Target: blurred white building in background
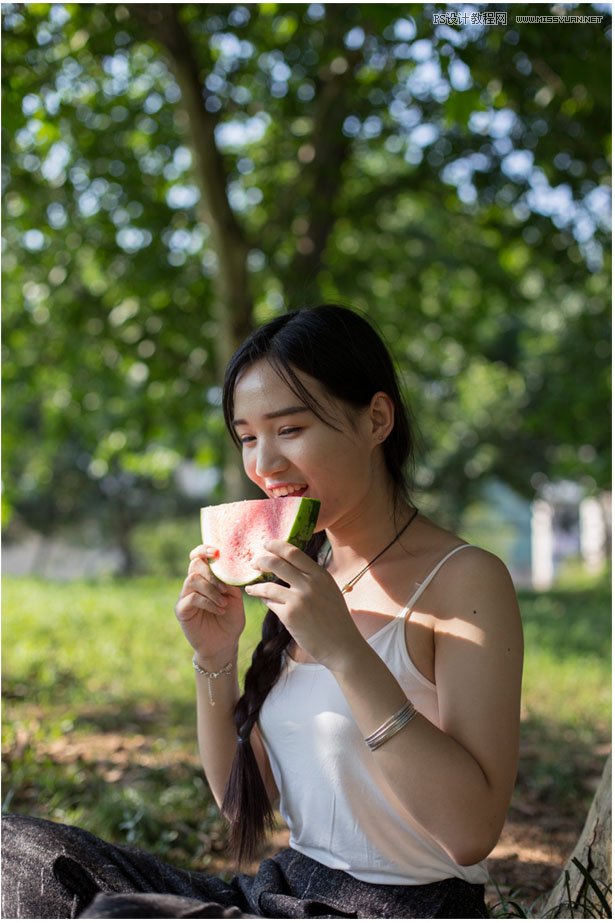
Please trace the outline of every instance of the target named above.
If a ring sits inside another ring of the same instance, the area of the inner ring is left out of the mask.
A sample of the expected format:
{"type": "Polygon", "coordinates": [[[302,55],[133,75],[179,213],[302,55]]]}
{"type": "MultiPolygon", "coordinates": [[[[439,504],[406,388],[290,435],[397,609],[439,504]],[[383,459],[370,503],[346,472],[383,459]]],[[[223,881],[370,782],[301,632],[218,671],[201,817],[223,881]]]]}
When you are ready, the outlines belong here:
{"type": "Polygon", "coordinates": [[[569,481],[544,484],[532,505],[531,532],[531,553],[532,587],[537,590],[545,590],[551,587],[562,564],[569,559],[579,559],[589,574],[599,574],[610,556],[612,527],[611,513],[612,497],[610,491],[585,497],[583,488],[577,483],[569,481]]]}

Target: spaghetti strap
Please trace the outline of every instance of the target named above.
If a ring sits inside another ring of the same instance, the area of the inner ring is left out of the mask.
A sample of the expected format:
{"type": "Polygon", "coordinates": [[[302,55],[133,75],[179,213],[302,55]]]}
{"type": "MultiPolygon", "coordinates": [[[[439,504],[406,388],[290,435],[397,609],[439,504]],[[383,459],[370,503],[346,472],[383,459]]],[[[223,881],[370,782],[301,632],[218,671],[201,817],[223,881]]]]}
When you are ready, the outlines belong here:
{"type": "Polygon", "coordinates": [[[410,610],[447,560],[459,551],[465,548],[476,547],[468,543],[457,546],[447,553],[434,567],[412,595],[404,607],[399,614],[401,617],[405,617],[410,610]]]}

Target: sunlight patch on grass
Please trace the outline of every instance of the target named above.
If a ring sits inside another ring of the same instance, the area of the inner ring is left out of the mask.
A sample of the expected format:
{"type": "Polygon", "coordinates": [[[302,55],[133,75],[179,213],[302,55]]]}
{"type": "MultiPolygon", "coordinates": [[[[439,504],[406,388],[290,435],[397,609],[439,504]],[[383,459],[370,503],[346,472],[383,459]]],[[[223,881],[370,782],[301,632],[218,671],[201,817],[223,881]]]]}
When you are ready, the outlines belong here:
{"type": "MultiPolygon", "coordinates": [[[[4,578],[3,675],[10,691],[22,686],[29,700],[52,704],[61,695],[72,703],[117,701],[124,698],[182,701],[194,698],[194,685],[190,648],[173,613],[180,586],[173,581],[144,578],[127,581],[56,583],[32,579],[4,578]]],[[[246,649],[253,645],[260,632],[261,611],[255,601],[247,600],[248,624],[242,640],[242,666],[246,665],[246,649]]]]}

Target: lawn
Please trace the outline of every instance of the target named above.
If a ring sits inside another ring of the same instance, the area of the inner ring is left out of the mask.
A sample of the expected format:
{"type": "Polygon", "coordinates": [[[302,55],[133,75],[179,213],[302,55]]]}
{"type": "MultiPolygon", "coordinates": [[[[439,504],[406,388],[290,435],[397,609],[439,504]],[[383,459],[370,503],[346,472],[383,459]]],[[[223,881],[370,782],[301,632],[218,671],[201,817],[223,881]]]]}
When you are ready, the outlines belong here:
{"type": "MultiPolygon", "coordinates": [[[[190,649],[174,619],[173,607],[181,581],[155,578],[62,583],[8,576],[3,581],[3,773],[3,809],[26,812],[84,826],[109,839],[130,843],[162,854],[175,863],[226,872],[225,832],[199,768],[194,731],[194,683],[190,649]]],[[[519,889],[518,900],[530,902],[555,874],[556,866],[581,829],[610,741],[610,594],[607,580],[594,585],[520,596],[526,641],[523,711],[523,742],[518,785],[500,850],[491,864],[491,872],[503,893],[519,889]],[[529,827],[535,842],[563,843],[548,869],[523,849],[529,827]]],[[[250,599],[248,623],[241,654],[244,669],[260,629],[261,612],[250,599]]]]}

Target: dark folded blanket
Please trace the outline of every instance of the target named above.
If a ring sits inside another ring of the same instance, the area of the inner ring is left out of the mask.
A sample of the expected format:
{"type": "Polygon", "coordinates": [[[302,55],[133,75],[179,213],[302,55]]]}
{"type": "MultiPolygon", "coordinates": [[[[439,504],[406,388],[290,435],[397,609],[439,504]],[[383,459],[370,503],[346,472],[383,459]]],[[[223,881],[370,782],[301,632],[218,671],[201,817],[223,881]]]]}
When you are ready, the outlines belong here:
{"type": "Polygon", "coordinates": [[[208,874],[179,869],[142,850],[110,844],[81,829],[25,816],[7,815],[2,821],[2,915],[3,919],[144,918],[211,918],[337,919],[350,918],[379,919],[470,919],[487,917],[483,887],[454,878],[419,886],[376,885],[359,881],[343,871],[330,869],[290,848],[262,862],[255,876],[239,874],[229,883],[208,874]]]}

